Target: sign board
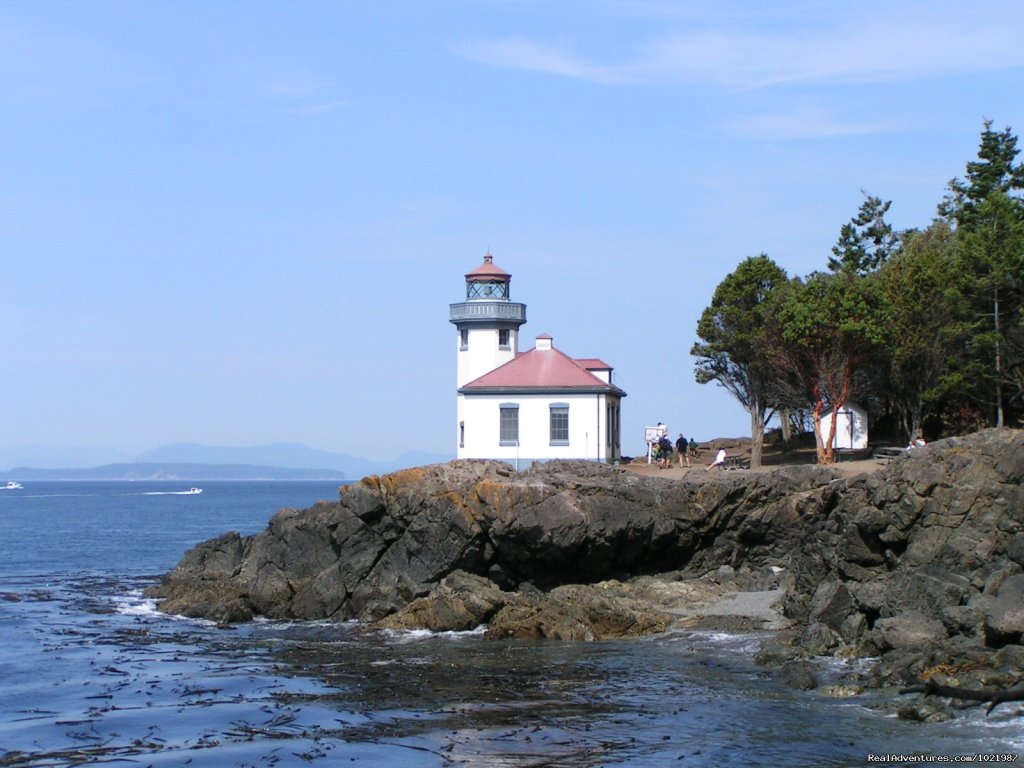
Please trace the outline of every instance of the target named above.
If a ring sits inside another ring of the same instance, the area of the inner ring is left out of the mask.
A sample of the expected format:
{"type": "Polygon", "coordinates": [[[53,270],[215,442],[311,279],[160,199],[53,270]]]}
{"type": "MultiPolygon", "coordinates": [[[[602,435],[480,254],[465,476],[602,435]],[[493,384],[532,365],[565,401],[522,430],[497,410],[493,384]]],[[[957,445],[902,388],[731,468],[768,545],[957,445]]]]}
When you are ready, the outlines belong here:
{"type": "Polygon", "coordinates": [[[657,426],[649,426],[645,427],[645,442],[650,443],[657,442],[662,435],[667,435],[667,428],[664,424],[657,426]]]}

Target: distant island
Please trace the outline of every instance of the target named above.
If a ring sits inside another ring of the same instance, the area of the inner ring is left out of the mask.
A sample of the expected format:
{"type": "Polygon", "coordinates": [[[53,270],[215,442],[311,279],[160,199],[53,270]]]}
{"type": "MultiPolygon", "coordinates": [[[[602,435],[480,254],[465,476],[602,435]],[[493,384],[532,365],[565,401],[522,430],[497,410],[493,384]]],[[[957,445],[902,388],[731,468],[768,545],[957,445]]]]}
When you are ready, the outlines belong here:
{"type": "Polygon", "coordinates": [[[297,443],[283,443],[249,447],[224,447],[185,443],[165,445],[134,456],[115,456],[110,449],[49,449],[36,447],[0,450],[0,474],[20,480],[205,480],[227,479],[236,480],[261,479],[292,480],[355,480],[371,474],[385,474],[399,469],[449,461],[453,457],[412,451],[406,452],[393,459],[377,461],[347,454],[316,449],[297,443]]]}
{"type": "Polygon", "coordinates": [[[15,468],[8,473],[23,481],[94,480],[137,480],[141,481],[184,480],[322,480],[342,481],[354,479],[337,470],[325,469],[304,469],[241,464],[158,463],[122,463],[82,469],[57,469],[15,468]]]}

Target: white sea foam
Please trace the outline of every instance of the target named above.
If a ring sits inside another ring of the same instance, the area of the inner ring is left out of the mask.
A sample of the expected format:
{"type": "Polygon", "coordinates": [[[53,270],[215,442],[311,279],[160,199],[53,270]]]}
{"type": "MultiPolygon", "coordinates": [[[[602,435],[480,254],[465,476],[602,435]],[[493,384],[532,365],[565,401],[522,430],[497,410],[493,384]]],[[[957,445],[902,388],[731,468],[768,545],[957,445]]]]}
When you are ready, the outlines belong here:
{"type": "Polygon", "coordinates": [[[394,659],[382,659],[369,662],[369,665],[374,667],[397,666],[422,666],[429,665],[433,663],[431,659],[420,657],[410,657],[412,658],[394,659]]]}
{"type": "Polygon", "coordinates": [[[712,646],[717,650],[749,656],[759,651],[765,639],[769,637],[771,633],[733,633],[699,630],[701,631],[691,631],[684,637],[676,638],[672,641],[687,639],[691,642],[712,646]]]}
{"type": "Polygon", "coordinates": [[[116,612],[123,615],[151,617],[161,615],[158,609],[156,600],[144,597],[141,590],[132,590],[128,594],[112,596],[111,600],[114,604],[116,612]]]}
{"type": "Polygon", "coordinates": [[[465,631],[448,631],[436,632],[426,629],[406,630],[402,631],[396,630],[384,630],[384,634],[401,644],[417,642],[432,638],[442,638],[456,640],[480,637],[487,633],[487,625],[481,625],[471,630],[465,631]]]}
{"type": "Polygon", "coordinates": [[[252,624],[260,626],[261,630],[283,631],[298,627],[306,628],[313,627],[350,629],[359,626],[358,620],[352,619],[341,622],[328,619],[275,619],[262,616],[257,616],[252,619],[252,624]]]}

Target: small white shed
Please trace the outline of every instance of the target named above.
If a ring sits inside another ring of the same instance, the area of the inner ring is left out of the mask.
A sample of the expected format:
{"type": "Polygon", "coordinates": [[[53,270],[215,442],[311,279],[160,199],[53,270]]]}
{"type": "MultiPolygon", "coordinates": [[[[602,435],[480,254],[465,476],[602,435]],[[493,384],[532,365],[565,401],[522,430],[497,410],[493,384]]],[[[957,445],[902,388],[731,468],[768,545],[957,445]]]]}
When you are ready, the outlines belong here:
{"type": "MultiPolygon", "coordinates": [[[[852,401],[848,401],[839,409],[836,420],[836,434],[832,444],[834,449],[863,450],[868,449],[868,420],[866,411],[861,407],[852,401]]],[[[823,442],[827,446],[832,440],[831,434],[833,409],[829,408],[821,414],[821,426],[823,442]]]]}

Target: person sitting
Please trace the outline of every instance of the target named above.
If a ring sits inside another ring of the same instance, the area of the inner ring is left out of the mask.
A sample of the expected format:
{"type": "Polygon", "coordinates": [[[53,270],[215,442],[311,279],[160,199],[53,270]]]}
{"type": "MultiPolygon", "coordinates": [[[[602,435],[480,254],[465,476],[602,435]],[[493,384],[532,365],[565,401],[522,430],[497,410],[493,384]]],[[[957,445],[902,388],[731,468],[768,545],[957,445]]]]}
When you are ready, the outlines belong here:
{"type": "Polygon", "coordinates": [[[906,449],[908,451],[914,448],[926,446],[926,442],[922,436],[918,435],[917,437],[911,440],[906,449]]]}
{"type": "Polygon", "coordinates": [[[718,452],[715,458],[707,468],[709,470],[716,467],[720,470],[723,469],[727,456],[725,449],[721,448],[718,452]]]}

